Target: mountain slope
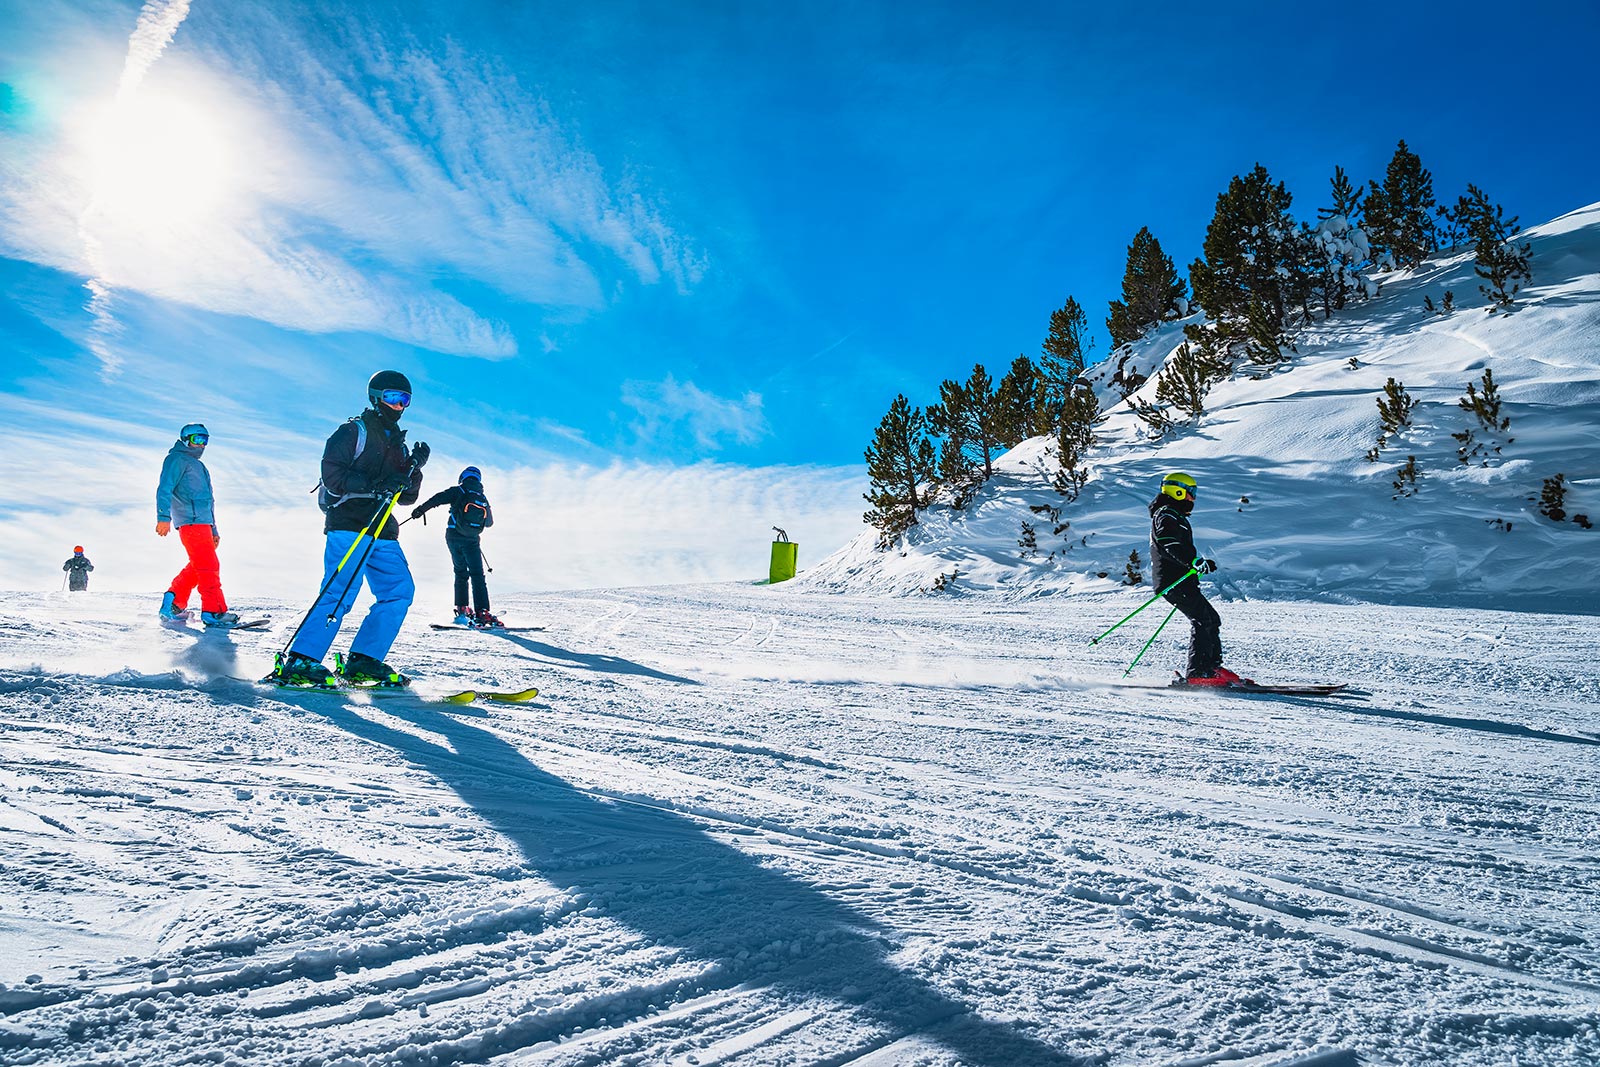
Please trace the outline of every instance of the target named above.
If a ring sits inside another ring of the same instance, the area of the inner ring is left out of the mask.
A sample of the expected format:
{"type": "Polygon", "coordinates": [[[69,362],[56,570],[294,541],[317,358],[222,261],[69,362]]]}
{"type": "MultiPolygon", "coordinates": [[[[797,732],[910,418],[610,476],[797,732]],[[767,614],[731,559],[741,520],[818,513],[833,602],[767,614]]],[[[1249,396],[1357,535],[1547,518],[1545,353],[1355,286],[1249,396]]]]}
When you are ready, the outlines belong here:
{"type": "MultiPolygon", "coordinates": [[[[1539,515],[1535,501],[1545,479],[1562,473],[1570,484],[1566,512],[1600,518],[1600,203],[1531,229],[1533,279],[1511,314],[1487,314],[1470,252],[1430,262],[1416,272],[1386,276],[1379,296],[1303,331],[1285,367],[1257,381],[1242,367],[1208,394],[1206,415],[1154,443],[1129,409],[1112,405],[1088,464],[1092,477],[1078,501],[1068,504],[1047,486],[1055,465],[1052,441],[1034,438],[1006,454],[992,479],[963,511],[941,504],[929,509],[900,546],[879,553],[870,529],[800,578],[813,588],[902,594],[930,588],[940,575],[960,572],[950,589],[994,589],[1016,597],[1115,587],[1132,550],[1147,555],[1148,503],[1164,470],[1188,470],[1202,485],[1194,522],[1198,546],[1225,568],[1215,581],[1227,596],[1287,596],[1591,611],[1600,586],[1600,532],[1539,515]],[[1511,427],[1467,466],[1458,461],[1456,434],[1477,424],[1457,403],[1486,368],[1493,371],[1511,427]],[[1375,402],[1392,376],[1418,401],[1412,425],[1394,438],[1375,463],[1365,459],[1381,431],[1375,402]],[[1419,472],[1414,494],[1396,500],[1396,472],[1413,455],[1419,472]],[[1018,543],[1025,520],[1036,527],[1039,555],[1025,560],[1018,543]],[[1437,303],[1452,290],[1459,309],[1444,317],[1425,310],[1425,296],[1437,303]]],[[[1150,374],[1182,340],[1181,324],[1170,324],[1140,342],[1129,362],[1150,374]]],[[[1089,372],[1105,395],[1111,367],[1101,364],[1089,372]]],[[[1153,380],[1134,395],[1154,404],[1153,380]]]]}

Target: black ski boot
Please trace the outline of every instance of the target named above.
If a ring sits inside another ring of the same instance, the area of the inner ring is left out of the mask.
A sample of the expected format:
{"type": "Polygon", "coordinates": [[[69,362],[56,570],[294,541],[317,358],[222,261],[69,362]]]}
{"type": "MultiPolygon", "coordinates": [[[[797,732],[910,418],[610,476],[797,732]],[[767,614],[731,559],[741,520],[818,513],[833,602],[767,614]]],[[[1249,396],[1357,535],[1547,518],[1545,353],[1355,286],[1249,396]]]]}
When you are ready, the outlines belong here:
{"type": "Polygon", "coordinates": [[[353,652],[347,657],[335,652],[335,670],[347,685],[365,688],[404,688],[410,685],[410,678],[394,670],[382,661],[366,655],[353,652]]]}
{"type": "Polygon", "coordinates": [[[319,661],[298,653],[291,652],[286,654],[281,652],[275,655],[274,671],[264,680],[284,688],[335,689],[341,687],[338,679],[319,661]]]}

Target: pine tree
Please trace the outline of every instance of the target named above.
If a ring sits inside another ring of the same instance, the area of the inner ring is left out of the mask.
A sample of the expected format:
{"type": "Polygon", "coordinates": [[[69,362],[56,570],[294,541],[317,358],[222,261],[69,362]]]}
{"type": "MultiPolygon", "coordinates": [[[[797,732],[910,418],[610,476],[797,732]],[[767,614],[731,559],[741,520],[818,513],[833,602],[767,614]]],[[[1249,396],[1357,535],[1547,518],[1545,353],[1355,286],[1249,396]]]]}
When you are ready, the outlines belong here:
{"type": "Polygon", "coordinates": [[[1060,409],[1056,432],[1057,457],[1060,468],[1053,482],[1055,490],[1070,501],[1076,499],[1088,477],[1087,469],[1083,465],[1084,458],[1096,442],[1095,428],[1102,420],[1098,400],[1091,387],[1080,384],[1068,393],[1060,409]]]}
{"type": "Polygon", "coordinates": [[[1314,229],[1307,229],[1303,235],[1307,243],[1307,273],[1312,276],[1312,295],[1319,300],[1326,320],[1334,310],[1342,310],[1351,299],[1365,296],[1367,291],[1362,271],[1369,261],[1371,253],[1368,237],[1357,221],[1364,192],[1352,183],[1341,167],[1336,166],[1334,175],[1330,182],[1332,203],[1327,207],[1318,209],[1319,222],[1314,229]]]}
{"type": "Polygon", "coordinates": [[[1334,175],[1330,180],[1333,202],[1329,207],[1318,210],[1318,220],[1341,218],[1351,224],[1356,224],[1364,193],[1361,187],[1352,183],[1341,166],[1336,165],[1334,175]]]}
{"type": "Polygon", "coordinates": [[[1144,226],[1136,235],[1129,247],[1122,288],[1122,299],[1111,301],[1106,324],[1113,348],[1138,340],[1153,327],[1186,307],[1186,285],[1178,275],[1172,260],[1163,252],[1157,239],[1144,226]]]}
{"type": "Polygon", "coordinates": [[[1565,505],[1567,489],[1565,475],[1559,472],[1552,478],[1544,479],[1539,500],[1539,511],[1554,521],[1560,522],[1566,519],[1565,505]]]}
{"type": "Polygon", "coordinates": [[[1069,295],[1062,308],[1051,313],[1047,335],[1042,344],[1042,356],[1040,368],[1046,394],[1051,402],[1064,402],[1084,370],[1092,343],[1087,337],[1087,321],[1083,310],[1074,297],[1069,295]]]}
{"type": "Polygon", "coordinates": [[[1415,406],[1415,401],[1406,391],[1403,384],[1390,376],[1384,388],[1384,396],[1376,401],[1380,414],[1380,420],[1385,438],[1392,436],[1402,428],[1411,425],[1411,413],[1415,406]]]}
{"type": "Polygon", "coordinates": [[[1433,194],[1431,175],[1422,165],[1420,160],[1401,139],[1387,168],[1383,185],[1371,181],[1364,205],[1364,228],[1375,250],[1386,252],[1396,268],[1410,269],[1420,265],[1437,247],[1437,230],[1433,215],[1436,204],[1433,194]]]}
{"type": "Polygon", "coordinates": [[[1207,346],[1186,341],[1170,355],[1156,380],[1156,397],[1159,402],[1170,406],[1192,417],[1198,417],[1204,413],[1204,398],[1214,383],[1226,377],[1230,371],[1228,363],[1207,346]]]}
{"type": "Polygon", "coordinates": [[[1291,292],[1285,278],[1301,268],[1302,257],[1298,248],[1298,229],[1289,212],[1293,199],[1282,182],[1274,183],[1265,168],[1258,163],[1249,174],[1231,179],[1228,189],[1218,196],[1214,215],[1207,229],[1202,258],[1190,265],[1190,280],[1196,300],[1214,322],[1244,319],[1253,300],[1264,301],[1279,322],[1284,322],[1291,292]]]}
{"type": "Polygon", "coordinates": [[[1492,302],[1492,309],[1509,309],[1522,284],[1531,279],[1530,262],[1531,244],[1515,244],[1514,239],[1521,231],[1517,216],[1505,220],[1502,206],[1491,201],[1484,191],[1469,183],[1466,195],[1459,198],[1452,215],[1467,239],[1471,240],[1475,249],[1475,273],[1489,284],[1479,286],[1480,292],[1492,302]]]}
{"type": "Polygon", "coordinates": [[[864,516],[864,522],[879,529],[879,548],[885,547],[917,522],[917,511],[926,507],[931,493],[921,488],[933,481],[935,461],[933,447],[927,436],[928,426],[924,412],[911,406],[902,393],[897,396],[876,430],[872,444],[865,451],[870,487],[864,497],[873,506],[864,516]]]}
{"type": "Polygon", "coordinates": [[[966,383],[946,379],[940,386],[940,403],[928,409],[927,420],[933,432],[945,438],[945,450],[950,459],[941,458],[941,469],[948,463],[953,472],[961,469],[960,457],[964,455],[972,461],[971,470],[981,465],[985,479],[993,475],[992,460],[1005,449],[1002,443],[1004,422],[991,377],[981,364],[976,364],[966,383]]]}
{"type": "Polygon", "coordinates": [[[1131,586],[1136,586],[1143,583],[1142,564],[1138,551],[1134,549],[1130,553],[1129,559],[1125,565],[1123,584],[1131,586]]]}
{"type": "Polygon", "coordinates": [[[1060,405],[1052,404],[1045,388],[1046,384],[1037,366],[1028,357],[1019,355],[1001,380],[996,395],[996,424],[1001,444],[1007,448],[1014,447],[1026,439],[1052,432],[1060,405]]]}

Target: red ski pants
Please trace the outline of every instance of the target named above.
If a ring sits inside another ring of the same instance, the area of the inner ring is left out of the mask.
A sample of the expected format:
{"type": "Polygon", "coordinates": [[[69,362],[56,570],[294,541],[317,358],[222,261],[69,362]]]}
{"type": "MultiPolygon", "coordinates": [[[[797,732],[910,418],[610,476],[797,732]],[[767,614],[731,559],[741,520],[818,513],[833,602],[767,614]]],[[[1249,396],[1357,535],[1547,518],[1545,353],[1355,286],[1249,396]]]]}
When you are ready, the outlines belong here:
{"type": "Polygon", "coordinates": [[[179,537],[188,555],[188,563],[171,582],[169,589],[174,595],[174,607],[181,609],[186,607],[191,593],[198,588],[202,611],[216,613],[226,612],[227,608],[220,581],[220,562],[216,551],[213,528],[207,524],[190,524],[178,528],[179,537]]]}

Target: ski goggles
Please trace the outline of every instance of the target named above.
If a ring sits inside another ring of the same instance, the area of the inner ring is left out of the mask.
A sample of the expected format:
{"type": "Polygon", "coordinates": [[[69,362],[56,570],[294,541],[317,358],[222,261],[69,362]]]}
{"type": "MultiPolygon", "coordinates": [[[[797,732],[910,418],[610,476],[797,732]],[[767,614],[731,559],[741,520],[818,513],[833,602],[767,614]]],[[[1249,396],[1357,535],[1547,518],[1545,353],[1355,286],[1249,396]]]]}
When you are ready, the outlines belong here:
{"type": "Polygon", "coordinates": [[[209,440],[209,435],[201,433],[189,434],[184,441],[191,446],[205,446],[209,440]]]}
{"type": "Polygon", "coordinates": [[[412,397],[410,392],[397,389],[386,389],[381,392],[379,398],[382,403],[388,406],[402,409],[408,407],[411,402],[412,397]]]}

